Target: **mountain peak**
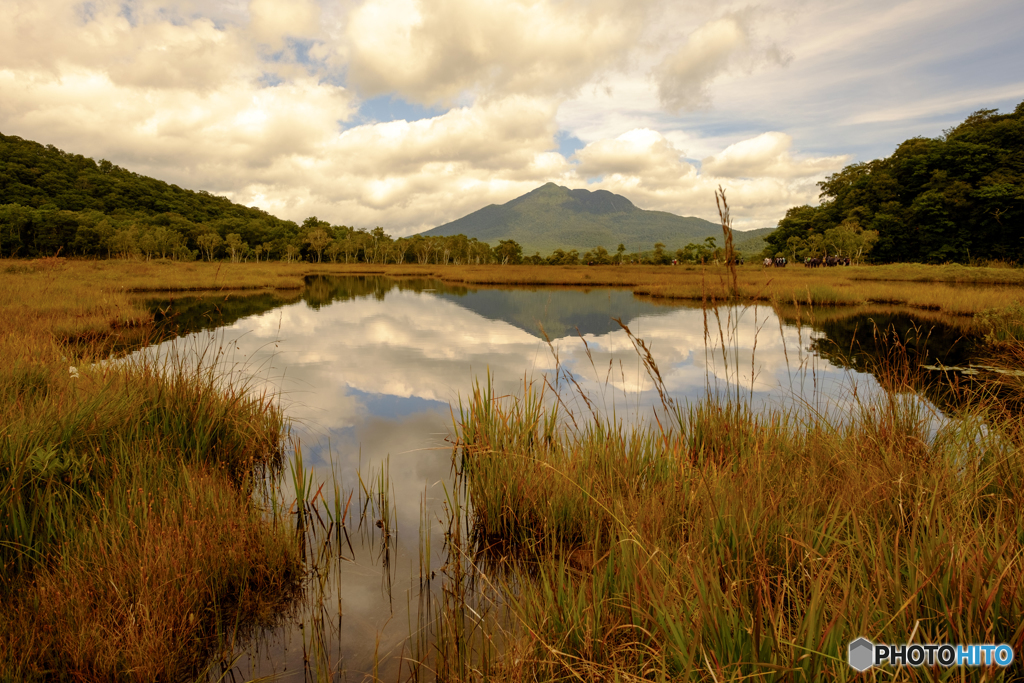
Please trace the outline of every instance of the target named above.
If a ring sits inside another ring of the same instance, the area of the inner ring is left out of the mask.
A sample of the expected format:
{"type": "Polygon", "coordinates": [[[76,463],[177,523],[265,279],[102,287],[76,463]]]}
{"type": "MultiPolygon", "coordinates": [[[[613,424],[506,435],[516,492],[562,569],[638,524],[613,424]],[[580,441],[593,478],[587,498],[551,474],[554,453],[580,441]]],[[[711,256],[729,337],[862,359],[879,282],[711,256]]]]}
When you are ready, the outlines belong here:
{"type": "Polygon", "coordinates": [[[584,251],[599,246],[613,251],[620,242],[630,251],[650,250],[656,242],[662,242],[671,249],[679,248],[692,241],[701,242],[709,235],[721,235],[721,226],[702,219],[640,209],[625,197],[605,190],[572,189],[550,182],[502,205],[490,205],[461,218],[423,233],[427,235],[450,235],[463,234],[494,245],[501,240],[513,239],[523,247],[524,253],[536,251],[547,253],[557,249],[584,251]]]}
{"type": "Polygon", "coordinates": [[[633,203],[625,197],[603,190],[572,189],[549,182],[503,205],[513,207],[536,202],[545,204],[556,203],[564,210],[577,214],[611,214],[638,210],[633,203]]]}

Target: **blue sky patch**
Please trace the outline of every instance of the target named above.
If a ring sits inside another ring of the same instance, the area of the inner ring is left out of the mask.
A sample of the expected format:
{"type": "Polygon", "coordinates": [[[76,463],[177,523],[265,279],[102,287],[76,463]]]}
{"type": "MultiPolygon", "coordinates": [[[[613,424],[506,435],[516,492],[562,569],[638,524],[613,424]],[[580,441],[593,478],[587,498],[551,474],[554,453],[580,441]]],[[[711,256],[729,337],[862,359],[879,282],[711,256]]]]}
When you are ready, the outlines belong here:
{"type": "Polygon", "coordinates": [[[558,146],[558,151],[567,159],[578,150],[583,148],[585,145],[581,140],[570,132],[565,130],[561,130],[556,133],[555,140],[558,146]]]}
{"type": "Polygon", "coordinates": [[[129,3],[122,3],[118,15],[126,19],[133,28],[137,27],[138,21],[134,14],[133,9],[129,3]]]}
{"type": "Polygon", "coordinates": [[[355,118],[357,124],[400,120],[413,121],[436,117],[442,114],[447,110],[440,108],[430,108],[415,104],[398,97],[381,96],[364,101],[361,106],[355,118]]]}

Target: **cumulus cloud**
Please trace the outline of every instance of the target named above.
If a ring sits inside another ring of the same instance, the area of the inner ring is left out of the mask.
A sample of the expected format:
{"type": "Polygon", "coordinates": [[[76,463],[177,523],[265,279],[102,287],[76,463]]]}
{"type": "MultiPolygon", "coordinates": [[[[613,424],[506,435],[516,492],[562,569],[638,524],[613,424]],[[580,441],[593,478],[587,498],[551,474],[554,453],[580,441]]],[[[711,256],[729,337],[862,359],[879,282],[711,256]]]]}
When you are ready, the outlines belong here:
{"type": "MultiPolygon", "coordinates": [[[[69,150],[83,152],[99,149],[139,172],[150,172],[166,179],[170,168],[176,167],[179,179],[183,168],[234,166],[234,175],[271,164],[276,157],[313,151],[318,141],[336,131],[336,119],[351,110],[351,99],[346,90],[309,79],[267,87],[243,80],[211,91],[136,89],[116,83],[106,72],[79,68],[66,70],[58,80],[45,73],[30,74],[0,69],[0,89],[9,94],[0,103],[0,113],[6,125],[43,142],[58,142],[69,150]]],[[[225,186],[211,174],[197,179],[199,187],[216,188],[225,186]]]]}
{"type": "MultiPolygon", "coordinates": [[[[788,153],[789,144],[746,174],[729,175],[713,165],[698,170],[666,136],[651,129],[634,129],[615,138],[592,141],[568,159],[551,149],[554,131],[550,111],[543,100],[512,98],[502,101],[456,109],[431,119],[367,124],[350,129],[319,146],[314,156],[282,156],[272,165],[248,176],[252,180],[234,198],[245,202],[256,201],[270,210],[293,216],[317,215],[361,226],[386,223],[392,234],[410,234],[435,227],[492,203],[504,203],[550,180],[573,188],[604,189],[624,195],[642,208],[706,217],[715,215],[714,192],[719,185],[726,186],[738,229],[770,226],[792,206],[817,200],[816,180],[841,167],[845,157],[794,159],[788,153]]],[[[759,148],[765,135],[735,144],[721,153],[735,165],[734,149],[759,148]]]]}
{"type": "Polygon", "coordinates": [[[320,31],[320,7],[311,0],[251,0],[249,7],[252,28],[255,38],[266,42],[276,47],[281,45],[282,39],[286,37],[303,37],[317,35],[320,31]]]}
{"type": "Polygon", "coordinates": [[[142,6],[131,13],[124,4],[111,2],[73,3],[58,0],[54,2],[33,2],[17,1],[4,3],[4,21],[0,23],[0,68],[25,71],[25,77],[51,76],[58,79],[69,70],[100,70],[114,83],[147,88],[181,88],[203,90],[257,72],[250,63],[244,35],[218,27],[209,16],[181,17],[171,10],[161,14],[142,6]]]}
{"type": "Polygon", "coordinates": [[[426,103],[449,102],[467,90],[488,93],[546,95],[571,92],[605,68],[621,63],[643,32],[646,1],[604,0],[596,2],[585,0],[369,0],[353,11],[347,26],[343,50],[351,83],[369,96],[394,92],[409,100],[426,103]]]}
{"type": "Polygon", "coordinates": [[[848,162],[850,157],[846,155],[796,160],[788,153],[793,141],[790,135],[779,132],[766,132],[756,137],[738,142],[729,146],[719,154],[705,158],[702,162],[702,169],[704,173],[727,178],[752,178],[766,176],[785,179],[814,177],[825,174],[848,162]]]}
{"type": "Polygon", "coordinates": [[[775,44],[760,46],[752,35],[750,12],[732,14],[708,22],[691,33],[685,43],[665,57],[653,72],[662,104],[671,110],[690,109],[706,106],[710,103],[708,86],[719,75],[736,68],[750,70],[767,63],[784,63],[787,57],[775,44]]]}
{"type": "Polygon", "coordinates": [[[280,155],[272,165],[251,176],[234,198],[247,202],[259,198],[261,205],[292,215],[316,215],[359,226],[381,223],[384,215],[392,234],[407,234],[428,229],[494,202],[504,202],[548,180],[571,177],[571,166],[561,154],[550,151],[554,140],[554,104],[542,99],[514,97],[454,109],[435,117],[413,121],[403,120],[363,124],[324,138],[310,154],[280,155]]]}
{"type": "Polygon", "coordinates": [[[671,183],[696,173],[693,166],[681,160],[682,152],[661,134],[651,129],[634,129],[615,138],[599,140],[589,143],[574,155],[579,160],[578,171],[584,177],[611,175],[644,177],[650,182],[671,183]]]}

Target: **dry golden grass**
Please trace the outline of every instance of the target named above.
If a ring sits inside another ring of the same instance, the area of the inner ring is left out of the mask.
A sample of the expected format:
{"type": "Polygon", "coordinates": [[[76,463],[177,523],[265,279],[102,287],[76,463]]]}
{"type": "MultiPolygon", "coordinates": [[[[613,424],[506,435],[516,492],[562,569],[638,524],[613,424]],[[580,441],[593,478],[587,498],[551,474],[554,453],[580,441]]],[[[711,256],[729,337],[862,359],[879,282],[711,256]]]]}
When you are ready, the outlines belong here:
{"type": "Polygon", "coordinates": [[[152,316],[143,303],[145,296],[160,293],[227,291],[240,293],[267,290],[297,290],[303,288],[303,277],[310,265],[271,263],[250,264],[117,261],[81,261],[61,259],[40,259],[33,261],[0,260],[0,352],[6,357],[27,357],[50,361],[67,353],[56,351],[55,343],[70,340],[96,344],[103,342],[96,350],[101,356],[113,348],[139,346],[151,335],[152,316]]]}
{"type": "MultiPolygon", "coordinates": [[[[200,364],[159,366],[140,361],[110,365],[92,365],[114,346],[138,347],[152,337],[151,316],[132,289],[154,289],[154,284],[197,289],[219,284],[217,265],[190,270],[172,265],[164,282],[155,277],[154,265],[51,261],[0,262],[0,483],[0,680],[175,680],[195,672],[223,641],[264,621],[294,591],[300,564],[293,531],[269,520],[252,493],[257,479],[277,465],[284,418],[270,397],[254,395],[200,364]]],[[[266,282],[296,284],[302,280],[282,269],[234,280],[255,288],[266,282]]]]}

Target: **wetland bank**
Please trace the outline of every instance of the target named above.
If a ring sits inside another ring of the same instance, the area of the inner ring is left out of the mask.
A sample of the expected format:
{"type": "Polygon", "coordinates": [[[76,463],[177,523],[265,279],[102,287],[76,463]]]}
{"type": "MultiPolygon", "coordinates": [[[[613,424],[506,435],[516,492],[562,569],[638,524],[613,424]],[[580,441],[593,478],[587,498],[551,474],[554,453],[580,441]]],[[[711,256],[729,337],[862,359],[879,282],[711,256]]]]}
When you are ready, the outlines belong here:
{"type": "MultiPolygon", "coordinates": [[[[1020,522],[1022,460],[1018,375],[919,369],[1014,361],[1018,270],[907,267],[921,282],[881,280],[888,268],[849,269],[834,276],[741,268],[749,297],[721,302],[722,268],[368,268],[97,263],[16,261],[4,274],[5,354],[18,360],[7,377],[4,520],[4,666],[7,678],[152,679],[220,675],[222,664],[232,677],[431,679],[733,679],[757,674],[772,680],[851,679],[844,648],[853,639],[1021,643],[1020,522]],[[186,353],[168,376],[157,369],[170,343],[186,353]],[[277,439],[287,420],[301,451],[277,439]],[[125,362],[89,367],[113,348],[125,362]],[[206,365],[187,354],[212,348],[206,365]],[[234,391],[223,384],[229,368],[236,368],[234,391]]],[[[916,669],[900,675],[925,679],[934,673],[916,669]]]]}

